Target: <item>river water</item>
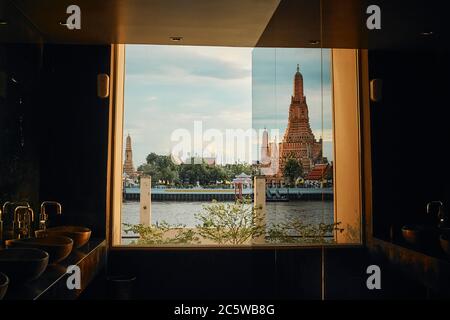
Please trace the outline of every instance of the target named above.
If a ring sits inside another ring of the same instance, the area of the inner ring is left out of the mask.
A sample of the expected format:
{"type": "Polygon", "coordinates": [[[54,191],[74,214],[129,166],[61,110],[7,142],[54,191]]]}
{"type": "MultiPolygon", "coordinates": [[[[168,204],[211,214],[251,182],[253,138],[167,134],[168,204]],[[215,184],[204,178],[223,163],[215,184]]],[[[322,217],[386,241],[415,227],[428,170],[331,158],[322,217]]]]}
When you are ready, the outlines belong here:
{"type": "MultiPolygon", "coordinates": [[[[333,201],[291,201],[289,202],[267,203],[267,223],[269,226],[273,224],[282,222],[291,217],[296,217],[301,219],[304,224],[312,224],[316,225],[320,223],[334,224],[333,201]]],[[[202,211],[204,205],[210,204],[210,202],[195,202],[153,201],[151,205],[152,219],[152,224],[160,223],[164,220],[170,224],[182,224],[188,227],[193,227],[200,222],[195,218],[195,214],[202,211]]],[[[122,206],[122,223],[133,224],[139,224],[139,202],[133,202],[124,202],[122,206]]]]}

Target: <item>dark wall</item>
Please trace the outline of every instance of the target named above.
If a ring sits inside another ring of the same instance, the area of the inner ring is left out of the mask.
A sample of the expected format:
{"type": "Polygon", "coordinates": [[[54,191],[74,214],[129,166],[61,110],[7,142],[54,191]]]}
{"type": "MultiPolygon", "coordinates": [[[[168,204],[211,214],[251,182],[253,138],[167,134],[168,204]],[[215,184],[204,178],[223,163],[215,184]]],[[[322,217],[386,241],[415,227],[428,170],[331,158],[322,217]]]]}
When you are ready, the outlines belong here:
{"type": "Polygon", "coordinates": [[[398,52],[390,51],[371,51],[369,58],[370,78],[381,78],[383,82],[383,101],[371,104],[373,184],[374,226],[375,236],[387,238],[392,225],[398,233],[402,225],[409,223],[423,222],[434,223],[433,219],[425,215],[427,202],[434,200],[443,200],[450,204],[450,170],[448,170],[448,144],[450,136],[450,127],[448,120],[450,77],[450,63],[448,52],[407,51],[398,52]]]}
{"type": "Polygon", "coordinates": [[[44,61],[43,88],[40,100],[43,107],[42,118],[40,152],[40,199],[45,200],[56,200],[63,204],[63,222],[81,225],[92,228],[95,235],[104,237],[106,225],[106,186],[108,139],[108,120],[109,100],[97,98],[97,76],[100,72],[109,74],[110,52],[109,46],[65,46],[49,45],[44,48],[44,61]]]}
{"type": "Polygon", "coordinates": [[[407,276],[393,266],[387,259],[373,256],[364,248],[327,248],[324,255],[324,271],[325,298],[329,300],[355,300],[362,299],[366,300],[407,299],[427,299],[427,289],[415,279],[407,276]],[[368,274],[367,273],[367,268],[372,265],[376,265],[380,267],[381,275],[381,290],[368,290],[367,285],[368,274]]]}
{"type": "Polygon", "coordinates": [[[279,251],[227,250],[179,251],[143,251],[111,251],[109,258],[109,274],[132,274],[137,276],[138,280],[136,284],[137,297],[147,299],[243,299],[247,298],[264,299],[277,297],[288,299],[320,299],[320,267],[319,260],[320,250],[305,250],[301,252],[279,251]]]}
{"type": "MultiPolygon", "coordinates": [[[[213,300],[224,299],[321,300],[322,296],[322,268],[324,268],[324,298],[332,300],[349,299],[385,299],[426,298],[426,290],[415,282],[408,279],[389,267],[389,263],[375,262],[382,267],[382,291],[368,291],[366,284],[367,277],[366,270],[373,262],[364,248],[327,248],[323,253],[324,260],[322,260],[322,248],[312,249],[301,249],[290,250],[191,250],[187,251],[179,250],[160,251],[148,250],[114,250],[109,253],[108,274],[114,276],[136,276],[134,298],[143,299],[178,299],[182,300],[197,299],[213,300]]],[[[90,292],[90,297],[101,297],[100,290],[95,293],[90,292]]]]}
{"type": "Polygon", "coordinates": [[[39,84],[42,78],[42,57],[41,46],[32,44],[26,45],[16,45],[0,44],[0,206],[7,200],[16,201],[26,199],[36,206],[39,199],[39,156],[38,151],[40,135],[38,119],[39,115],[39,104],[36,98],[39,93],[39,84]]]}
{"type": "Polygon", "coordinates": [[[6,78],[6,95],[0,96],[0,205],[7,200],[29,200],[34,210],[38,213],[40,201],[53,200],[63,203],[62,221],[58,221],[53,215],[50,219],[55,223],[68,223],[82,225],[92,228],[95,236],[104,237],[106,233],[106,178],[108,130],[108,99],[97,98],[96,87],[97,73],[109,73],[110,46],[16,45],[0,45],[0,71],[6,78]]]}

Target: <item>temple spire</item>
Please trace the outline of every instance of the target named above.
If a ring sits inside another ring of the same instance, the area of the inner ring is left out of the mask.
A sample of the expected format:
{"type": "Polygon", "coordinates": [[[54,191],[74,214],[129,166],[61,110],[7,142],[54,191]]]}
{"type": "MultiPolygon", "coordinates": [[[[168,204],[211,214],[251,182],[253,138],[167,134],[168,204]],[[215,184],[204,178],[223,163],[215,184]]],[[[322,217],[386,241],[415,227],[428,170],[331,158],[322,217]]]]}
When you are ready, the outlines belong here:
{"type": "Polygon", "coordinates": [[[302,166],[304,175],[306,175],[313,169],[315,164],[320,162],[322,158],[322,140],[317,141],[310,124],[306,99],[304,95],[303,77],[299,69],[299,65],[297,65],[297,70],[294,77],[294,91],[289,109],[288,124],[282,141],[279,145],[279,164],[277,176],[285,179],[284,174],[284,170],[286,166],[287,159],[292,158],[296,159],[302,166]]]}
{"type": "Polygon", "coordinates": [[[133,162],[132,147],[132,143],[130,134],[128,132],[128,135],[126,139],[125,158],[125,160],[123,168],[124,172],[129,176],[132,176],[135,172],[133,162]]]}
{"type": "Polygon", "coordinates": [[[265,164],[270,163],[269,148],[269,137],[267,129],[265,128],[263,132],[261,150],[261,155],[260,159],[262,164],[265,164]]]}
{"type": "Polygon", "coordinates": [[[294,94],[293,96],[294,100],[303,100],[304,96],[303,85],[303,77],[301,73],[300,72],[300,68],[298,63],[297,65],[297,71],[294,78],[294,94]]]}

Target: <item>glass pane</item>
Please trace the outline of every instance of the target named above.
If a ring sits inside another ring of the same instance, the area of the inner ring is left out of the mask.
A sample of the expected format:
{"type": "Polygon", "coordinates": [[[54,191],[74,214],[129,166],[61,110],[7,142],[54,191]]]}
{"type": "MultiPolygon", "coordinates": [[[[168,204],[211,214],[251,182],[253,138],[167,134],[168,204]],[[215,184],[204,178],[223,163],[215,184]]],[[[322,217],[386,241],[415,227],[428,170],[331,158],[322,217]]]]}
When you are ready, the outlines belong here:
{"type": "Polygon", "coordinates": [[[126,75],[125,82],[123,203],[122,207],[123,239],[122,244],[161,245],[210,245],[251,244],[252,236],[245,235],[245,230],[251,230],[252,207],[251,203],[235,203],[239,191],[242,199],[252,197],[252,158],[251,101],[252,97],[251,48],[126,45],[126,75]],[[236,218],[247,220],[243,227],[244,233],[241,237],[229,237],[230,231],[239,222],[236,218]],[[242,189],[238,190],[236,180],[240,181],[242,189]],[[228,214],[225,218],[219,215],[225,210],[228,214]],[[214,233],[215,226],[220,228],[220,232],[214,233]]]}
{"type": "Polygon", "coordinates": [[[265,176],[267,188],[266,196],[267,232],[266,241],[270,243],[332,243],[336,240],[334,236],[337,226],[334,220],[333,197],[333,157],[332,116],[330,66],[330,50],[290,48],[254,48],[253,53],[253,128],[259,132],[257,159],[260,173],[265,176]]]}

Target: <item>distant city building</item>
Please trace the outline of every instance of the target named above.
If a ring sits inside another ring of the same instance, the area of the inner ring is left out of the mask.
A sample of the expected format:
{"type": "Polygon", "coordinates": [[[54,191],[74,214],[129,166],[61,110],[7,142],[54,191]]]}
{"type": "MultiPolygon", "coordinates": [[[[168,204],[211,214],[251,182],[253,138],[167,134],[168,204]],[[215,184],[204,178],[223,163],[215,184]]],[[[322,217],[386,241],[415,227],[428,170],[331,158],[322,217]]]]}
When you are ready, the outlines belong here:
{"type": "Polygon", "coordinates": [[[269,135],[267,129],[265,128],[262,139],[261,150],[260,161],[261,165],[266,165],[270,163],[271,162],[270,155],[269,139],[269,135]]]}
{"type": "Polygon", "coordinates": [[[125,159],[125,160],[123,168],[123,172],[129,177],[133,177],[136,174],[133,163],[132,143],[129,133],[126,139],[125,159]]]}
{"type": "Polygon", "coordinates": [[[216,164],[216,158],[214,157],[188,157],[182,164],[188,165],[199,164],[203,164],[203,163],[210,166],[215,166],[216,164]]]}
{"type": "Polygon", "coordinates": [[[261,174],[265,176],[272,176],[276,175],[279,171],[279,158],[278,145],[277,141],[269,142],[268,131],[265,129],[263,133],[263,141],[261,149],[261,153],[260,170],[261,174]]]}
{"type": "Polygon", "coordinates": [[[308,175],[314,168],[318,164],[326,162],[322,155],[322,147],[323,143],[322,138],[316,140],[310,126],[308,107],[304,93],[303,77],[300,71],[298,64],[294,79],[293,97],[292,95],[289,110],[288,124],[282,141],[278,144],[275,142],[269,143],[269,139],[267,130],[264,131],[262,140],[261,151],[261,174],[265,175],[266,179],[269,184],[284,184],[283,172],[287,160],[291,158],[295,159],[302,165],[304,176],[308,175]]]}

